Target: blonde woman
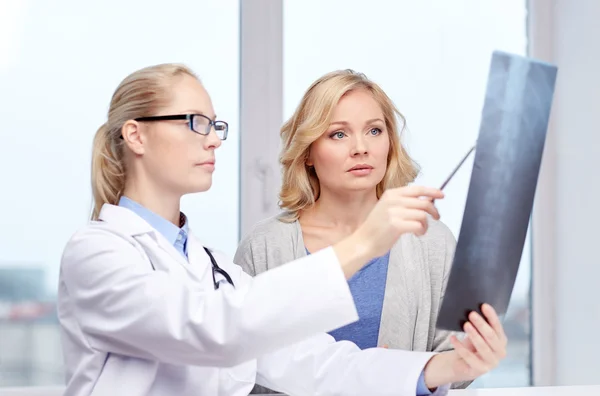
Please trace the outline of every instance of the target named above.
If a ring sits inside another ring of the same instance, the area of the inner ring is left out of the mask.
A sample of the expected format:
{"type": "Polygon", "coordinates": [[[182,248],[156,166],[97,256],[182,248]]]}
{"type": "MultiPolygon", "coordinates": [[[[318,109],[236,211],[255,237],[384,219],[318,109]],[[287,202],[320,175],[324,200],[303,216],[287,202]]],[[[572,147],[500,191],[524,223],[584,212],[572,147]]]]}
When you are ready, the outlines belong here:
{"type": "MultiPolygon", "coordinates": [[[[405,120],[381,88],[362,74],[345,70],[327,74],[319,79],[308,89],[295,112],[281,129],[283,178],[280,197],[283,214],[261,221],[242,241],[233,260],[249,274],[258,275],[293,260],[300,259],[337,243],[355,232],[389,189],[405,188],[417,176],[417,168],[399,141],[405,120]]],[[[359,313],[359,321],[330,332],[334,339],[351,341],[363,349],[378,347],[418,351],[446,351],[452,349],[451,334],[435,329],[435,323],[455,248],[455,239],[447,227],[436,219],[429,219],[427,232],[420,236],[410,233],[403,234],[390,250],[375,258],[348,281],[359,313]]],[[[454,385],[463,388],[468,382],[454,385]]]]}
{"type": "Polygon", "coordinates": [[[180,199],[185,194],[207,191],[211,186],[217,150],[228,135],[228,123],[217,119],[210,97],[198,78],[185,66],[166,64],[140,69],[123,80],[112,97],[106,123],[96,132],[92,156],[92,183],[95,205],[91,222],[73,235],[65,248],[61,263],[58,304],[67,379],[66,396],[247,395],[256,383],[293,395],[414,395],[420,374],[424,376],[427,386],[442,395],[451,381],[471,378],[492,368],[503,354],[504,335],[493,308],[484,310],[490,324],[474,312],[471,321],[483,336],[476,335],[469,341],[457,341],[456,353],[430,353],[383,350],[362,351],[352,344],[337,342],[324,332],[357,320],[355,306],[346,281],[366,263],[386,251],[403,232],[425,233],[426,225],[413,219],[438,214],[429,200],[443,196],[439,190],[420,187],[388,191],[353,236],[275,271],[251,278],[223,254],[203,245],[194,236],[187,217],[180,211],[180,199]]]}

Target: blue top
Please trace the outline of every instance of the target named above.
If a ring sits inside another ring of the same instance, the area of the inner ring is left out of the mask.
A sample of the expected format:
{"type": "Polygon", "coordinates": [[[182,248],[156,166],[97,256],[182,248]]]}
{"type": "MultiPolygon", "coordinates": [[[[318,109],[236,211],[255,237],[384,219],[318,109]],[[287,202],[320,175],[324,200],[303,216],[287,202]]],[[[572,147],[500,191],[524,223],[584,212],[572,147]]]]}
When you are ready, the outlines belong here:
{"type": "Polygon", "coordinates": [[[378,346],[378,339],[389,260],[389,253],[383,256],[373,259],[349,280],[349,286],[352,293],[360,320],[335,330],[329,333],[337,340],[347,340],[352,342],[362,349],[373,348],[378,346]]]}
{"type": "MultiPolygon", "coordinates": [[[[338,341],[345,340],[353,342],[361,349],[373,348],[378,346],[378,338],[389,263],[389,252],[385,255],[374,259],[369,262],[348,281],[350,290],[352,294],[359,317],[358,321],[332,331],[329,333],[338,341]]],[[[431,394],[424,381],[424,374],[422,372],[417,385],[416,394],[419,396],[423,396],[431,394]]]]}

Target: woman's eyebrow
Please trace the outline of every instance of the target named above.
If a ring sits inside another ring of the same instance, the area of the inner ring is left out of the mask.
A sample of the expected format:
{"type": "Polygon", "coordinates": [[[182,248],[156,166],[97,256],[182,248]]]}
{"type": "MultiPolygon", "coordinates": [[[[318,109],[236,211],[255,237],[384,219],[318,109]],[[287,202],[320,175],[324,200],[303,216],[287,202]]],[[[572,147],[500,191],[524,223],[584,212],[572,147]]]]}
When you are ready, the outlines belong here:
{"type": "MultiPolygon", "coordinates": [[[[366,121],[365,123],[368,124],[379,121],[380,122],[385,123],[385,121],[383,119],[379,118],[374,118],[366,121]]],[[[335,122],[331,122],[330,125],[338,124],[341,125],[348,125],[348,122],[346,121],[333,121],[335,122]]]]}

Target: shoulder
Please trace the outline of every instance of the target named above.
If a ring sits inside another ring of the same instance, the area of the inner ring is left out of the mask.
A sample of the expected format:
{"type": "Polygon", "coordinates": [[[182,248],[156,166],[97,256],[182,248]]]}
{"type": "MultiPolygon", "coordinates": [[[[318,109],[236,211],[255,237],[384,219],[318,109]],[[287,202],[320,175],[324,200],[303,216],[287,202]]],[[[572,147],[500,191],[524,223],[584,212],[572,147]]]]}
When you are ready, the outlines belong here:
{"type": "Polygon", "coordinates": [[[248,240],[254,240],[264,238],[269,238],[292,233],[296,229],[297,221],[290,222],[283,220],[283,214],[277,214],[279,215],[272,216],[262,220],[255,224],[244,238],[248,240]]]}
{"type": "Polygon", "coordinates": [[[122,232],[117,228],[103,222],[93,221],[74,232],[67,242],[63,250],[62,259],[62,263],[67,263],[73,260],[82,259],[86,257],[101,254],[105,254],[117,251],[126,253],[138,253],[136,241],[128,234],[122,232]]]}
{"type": "Polygon", "coordinates": [[[268,241],[271,245],[285,242],[282,241],[289,241],[297,232],[297,221],[289,222],[282,220],[281,215],[276,215],[262,220],[254,225],[251,229],[242,239],[240,243],[240,247],[246,246],[250,246],[258,244],[262,245],[268,241]]]}
{"type": "Polygon", "coordinates": [[[75,283],[87,282],[111,271],[116,272],[119,268],[137,263],[141,264],[145,263],[144,255],[140,252],[134,239],[129,235],[122,233],[116,228],[101,222],[91,222],[74,233],[67,242],[63,250],[60,263],[62,279],[75,283]]]}
{"type": "Polygon", "coordinates": [[[75,254],[85,251],[93,252],[99,249],[109,249],[115,247],[125,247],[129,246],[133,249],[133,238],[121,232],[116,228],[104,222],[93,221],[88,224],[80,228],[74,232],[67,242],[62,255],[75,254]]]}
{"type": "Polygon", "coordinates": [[[276,215],[263,220],[254,225],[250,231],[242,238],[239,245],[234,258],[234,262],[243,267],[244,270],[252,275],[265,271],[275,265],[280,265],[294,258],[294,251],[298,235],[298,225],[296,221],[292,222],[287,222],[282,220],[281,215],[276,215]]]}

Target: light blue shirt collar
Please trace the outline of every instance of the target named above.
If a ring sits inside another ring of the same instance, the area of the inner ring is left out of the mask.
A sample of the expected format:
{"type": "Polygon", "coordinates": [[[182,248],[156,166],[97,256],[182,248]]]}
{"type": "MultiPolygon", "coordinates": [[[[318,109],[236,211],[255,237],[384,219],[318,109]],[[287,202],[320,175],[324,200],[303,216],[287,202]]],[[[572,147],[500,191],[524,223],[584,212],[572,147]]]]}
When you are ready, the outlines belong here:
{"type": "Polygon", "coordinates": [[[138,203],[124,196],[119,199],[119,206],[124,207],[131,210],[143,219],[166,238],[184,257],[187,257],[187,243],[189,228],[187,218],[182,213],[182,218],[184,219],[184,223],[182,227],[178,227],[169,221],[156,214],[138,203]]]}

